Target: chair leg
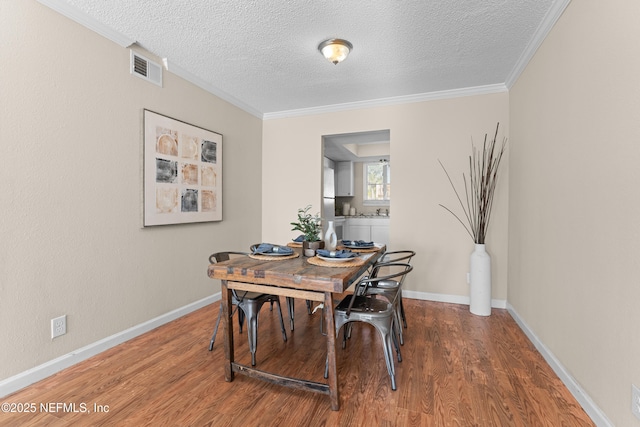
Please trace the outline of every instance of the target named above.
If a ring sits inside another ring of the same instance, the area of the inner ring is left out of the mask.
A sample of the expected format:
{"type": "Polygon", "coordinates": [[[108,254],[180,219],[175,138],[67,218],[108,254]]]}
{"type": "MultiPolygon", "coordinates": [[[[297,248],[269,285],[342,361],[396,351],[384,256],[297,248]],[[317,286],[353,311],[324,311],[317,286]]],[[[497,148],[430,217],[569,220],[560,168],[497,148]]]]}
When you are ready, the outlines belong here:
{"type": "Polygon", "coordinates": [[[396,330],[400,345],[404,345],[403,330],[402,324],[401,301],[400,299],[396,304],[396,308],[394,311],[394,317],[395,321],[394,323],[394,327],[396,330]]]}
{"type": "MultiPolygon", "coordinates": [[[[395,344],[399,362],[401,361],[400,349],[398,344],[395,341],[394,327],[392,318],[391,323],[386,325],[378,324],[379,325],[373,324],[380,334],[382,341],[385,361],[390,378],[392,390],[397,390],[395,375],[395,369],[392,355],[393,351],[392,347],[395,344]]],[[[342,326],[343,332],[343,343],[346,343],[347,331],[347,326],[351,326],[351,322],[348,322],[342,326]]],[[[328,378],[328,355],[325,361],[325,366],[324,379],[328,378]]],[[[339,335],[339,327],[338,325],[336,335],[339,335]]]]}
{"type": "Polygon", "coordinates": [[[219,307],[219,312],[215,326],[213,334],[211,338],[209,347],[209,351],[212,351],[217,333],[219,326],[221,318],[222,311],[222,307],[219,307]]]}
{"type": "MultiPolygon", "coordinates": [[[[283,319],[280,302],[279,298],[278,297],[275,301],[278,307],[278,310],[280,318],[281,329],[283,337],[283,341],[287,342],[287,337],[283,319]]],[[[293,323],[291,326],[293,331],[293,323]]]]}
{"type": "MultiPolygon", "coordinates": [[[[343,329],[343,339],[346,340],[345,333],[346,335],[346,327],[351,324],[348,322],[344,323],[340,322],[336,318],[336,325],[335,323],[336,331],[336,337],[338,337],[340,332],[340,329],[343,329]]],[[[324,378],[327,379],[328,377],[329,366],[328,355],[326,357],[325,363],[325,367],[324,378]]],[[[346,342],[343,342],[343,349],[346,344],[346,342]]]]}
{"type": "Polygon", "coordinates": [[[239,332],[240,333],[242,333],[243,329],[244,319],[246,316],[243,310],[239,310],[238,313],[239,332]]]}
{"type": "Polygon", "coordinates": [[[328,357],[327,355],[325,362],[325,367],[324,378],[327,379],[328,377],[328,372],[329,368],[328,361],[328,357]]]}
{"type": "MultiPolygon", "coordinates": [[[[247,318],[247,332],[249,345],[249,349],[251,354],[251,362],[252,366],[256,366],[256,353],[258,337],[258,321],[259,313],[263,303],[261,302],[250,301],[245,301],[241,306],[238,312],[239,316],[247,318]]],[[[283,320],[279,298],[276,298],[274,302],[277,304],[283,338],[284,341],[287,341],[286,332],[283,320]]]]}
{"type": "Polygon", "coordinates": [[[393,391],[397,390],[395,376],[395,370],[393,362],[391,337],[392,331],[388,331],[386,334],[382,331],[379,331],[381,335],[383,342],[385,360],[390,378],[391,382],[391,387],[393,391]]]}
{"type": "Polygon", "coordinates": [[[346,347],[347,342],[347,338],[346,325],[345,328],[343,330],[343,336],[342,345],[342,349],[345,349],[346,347]]]}
{"type": "Polygon", "coordinates": [[[343,331],[343,337],[342,348],[345,349],[347,344],[347,339],[351,339],[353,322],[348,322],[344,324],[343,331]]]}
{"type": "Polygon", "coordinates": [[[396,335],[397,329],[402,329],[396,326],[395,318],[389,332],[391,336],[394,347],[396,351],[398,362],[402,362],[402,358],[401,353],[400,346],[398,342],[398,336],[396,335]]]}
{"type": "Polygon", "coordinates": [[[312,313],[312,301],[310,300],[306,300],[306,304],[308,315],[311,315],[312,313]]]}
{"type": "MultiPolygon", "coordinates": [[[[340,334],[340,329],[342,329],[342,335],[344,340],[346,340],[347,327],[351,325],[349,322],[343,322],[337,318],[335,319],[336,323],[335,325],[336,329],[336,339],[340,334]]],[[[328,353],[324,363],[324,375],[325,379],[329,377],[329,357],[328,353]]],[[[346,345],[346,341],[342,342],[342,349],[346,345]]]]}
{"type": "Polygon", "coordinates": [[[256,365],[257,333],[258,317],[257,311],[253,311],[248,315],[247,324],[247,332],[251,357],[251,365],[254,366],[256,365]]]}
{"type": "Polygon", "coordinates": [[[343,329],[343,337],[342,348],[345,349],[347,344],[347,339],[351,339],[352,322],[348,322],[346,323],[345,323],[342,329],[343,329]]]}
{"type": "Polygon", "coordinates": [[[399,299],[400,307],[400,311],[404,328],[408,328],[407,327],[406,317],[405,312],[402,297],[401,289],[400,288],[400,293],[398,297],[399,299]]]}
{"type": "MultiPolygon", "coordinates": [[[[321,307],[320,324],[320,331],[321,335],[326,336],[327,334],[324,327],[325,319],[325,315],[324,304],[321,304],[317,307],[321,307]]],[[[315,313],[315,308],[314,311],[315,313]]]]}
{"type": "Polygon", "coordinates": [[[251,365],[256,366],[256,355],[258,335],[257,333],[258,327],[258,316],[262,303],[258,303],[255,301],[249,300],[251,301],[244,301],[240,306],[241,309],[238,311],[239,317],[247,317],[247,335],[250,353],[251,355],[251,365]]]}
{"type": "Polygon", "coordinates": [[[294,329],[294,315],[295,309],[294,304],[294,298],[290,297],[286,297],[287,304],[290,320],[290,330],[293,331],[294,329]]]}

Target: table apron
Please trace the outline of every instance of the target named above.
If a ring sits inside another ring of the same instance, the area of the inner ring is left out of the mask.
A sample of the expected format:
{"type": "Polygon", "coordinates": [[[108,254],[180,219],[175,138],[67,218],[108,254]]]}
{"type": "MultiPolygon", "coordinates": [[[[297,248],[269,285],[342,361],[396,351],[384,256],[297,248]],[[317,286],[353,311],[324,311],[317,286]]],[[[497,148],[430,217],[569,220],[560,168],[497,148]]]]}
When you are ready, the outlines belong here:
{"type": "Polygon", "coordinates": [[[323,292],[317,292],[298,289],[280,287],[269,285],[264,285],[240,282],[234,282],[228,281],[227,285],[229,289],[254,292],[277,295],[315,301],[319,302],[323,302],[325,293],[323,292]]]}

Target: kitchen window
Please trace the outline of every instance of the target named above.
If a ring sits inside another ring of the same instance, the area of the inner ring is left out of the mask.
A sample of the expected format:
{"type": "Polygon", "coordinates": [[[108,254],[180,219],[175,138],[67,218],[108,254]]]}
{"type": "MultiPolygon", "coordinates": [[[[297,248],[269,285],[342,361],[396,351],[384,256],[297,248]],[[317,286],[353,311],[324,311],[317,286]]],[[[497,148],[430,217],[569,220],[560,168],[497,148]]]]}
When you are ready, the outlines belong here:
{"type": "Polygon", "coordinates": [[[374,163],[363,163],[363,170],[364,174],[363,181],[364,185],[363,198],[363,205],[390,205],[390,164],[387,162],[376,162],[374,163]]]}

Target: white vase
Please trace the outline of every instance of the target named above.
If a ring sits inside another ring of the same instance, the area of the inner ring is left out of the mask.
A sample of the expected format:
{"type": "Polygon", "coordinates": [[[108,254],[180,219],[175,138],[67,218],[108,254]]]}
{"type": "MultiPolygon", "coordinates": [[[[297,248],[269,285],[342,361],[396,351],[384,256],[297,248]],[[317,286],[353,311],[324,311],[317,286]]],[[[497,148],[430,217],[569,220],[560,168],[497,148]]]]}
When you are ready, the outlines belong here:
{"type": "Polygon", "coordinates": [[[337,244],[337,236],[334,227],[334,221],[328,221],[328,227],[324,237],[325,249],[331,251],[335,251],[337,244]]]}
{"type": "Polygon", "coordinates": [[[485,244],[476,244],[475,249],[470,256],[470,313],[481,316],[489,316],[491,313],[491,259],[485,248],[485,244]]]}

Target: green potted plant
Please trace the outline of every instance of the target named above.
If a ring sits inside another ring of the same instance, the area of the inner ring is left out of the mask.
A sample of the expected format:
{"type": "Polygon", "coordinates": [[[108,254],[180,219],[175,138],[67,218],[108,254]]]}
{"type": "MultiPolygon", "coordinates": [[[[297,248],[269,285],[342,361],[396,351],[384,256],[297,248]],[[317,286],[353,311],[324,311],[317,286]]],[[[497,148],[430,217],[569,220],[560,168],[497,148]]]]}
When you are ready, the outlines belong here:
{"type": "Polygon", "coordinates": [[[301,231],[304,239],[302,243],[303,247],[303,254],[306,254],[306,249],[311,249],[316,250],[324,247],[324,241],[320,240],[321,224],[321,219],[319,214],[313,215],[309,212],[311,205],[308,205],[304,208],[299,208],[297,214],[298,218],[298,222],[291,222],[292,227],[293,225],[292,231],[301,231]]]}

